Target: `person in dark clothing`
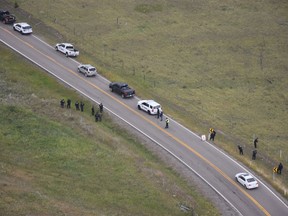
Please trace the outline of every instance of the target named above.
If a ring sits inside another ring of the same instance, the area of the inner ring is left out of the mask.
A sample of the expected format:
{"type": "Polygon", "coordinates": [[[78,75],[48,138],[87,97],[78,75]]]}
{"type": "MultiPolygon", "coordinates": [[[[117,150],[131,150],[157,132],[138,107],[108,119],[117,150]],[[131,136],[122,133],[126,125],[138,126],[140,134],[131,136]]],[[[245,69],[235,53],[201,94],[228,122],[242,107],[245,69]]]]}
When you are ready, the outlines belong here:
{"type": "Polygon", "coordinates": [[[95,112],[94,106],[92,106],[91,111],[92,116],[94,116],[95,112]]]}
{"type": "Polygon", "coordinates": [[[166,124],[165,128],[169,128],[169,120],[166,116],[166,121],[165,119],[166,124]]]}
{"type": "Polygon", "coordinates": [[[67,108],[71,108],[71,100],[69,98],[67,101],[67,108]]]}
{"type": "Polygon", "coordinates": [[[281,176],[282,172],[283,166],[281,162],[280,162],[277,169],[277,174],[280,174],[281,176]]]}
{"type": "Polygon", "coordinates": [[[80,104],[81,112],[85,111],[84,110],[84,104],[81,100],[80,104]]]}
{"type": "Polygon", "coordinates": [[[96,112],[95,117],[95,122],[101,121],[100,122],[102,121],[102,118],[100,114],[98,113],[100,112],[96,112]]]}
{"type": "Polygon", "coordinates": [[[63,98],[60,102],[61,109],[62,108],[64,108],[65,104],[65,100],[63,98]]]}
{"type": "Polygon", "coordinates": [[[103,111],[103,104],[101,102],[99,105],[100,113],[104,112],[103,111]]]}
{"type": "Polygon", "coordinates": [[[159,119],[160,115],[160,110],[161,109],[157,108],[157,119],[159,119]]]}
{"type": "Polygon", "coordinates": [[[76,100],[75,105],[76,110],[79,110],[79,102],[77,101],[76,100]]]}
{"type": "Polygon", "coordinates": [[[214,130],[213,130],[210,136],[210,140],[214,141],[216,135],[216,131],[214,130]]]}
{"type": "Polygon", "coordinates": [[[256,160],[256,158],[257,150],[253,150],[252,153],[252,160],[256,160]]]}
{"type": "Polygon", "coordinates": [[[160,116],[160,120],[163,121],[163,111],[161,109],[160,116]]]}
{"type": "Polygon", "coordinates": [[[243,155],[243,147],[239,145],[238,144],[239,154],[242,155],[243,155]]]}
{"type": "Polygon", "coordinates": [[[258,137],[254,139],[254,148],[257,148],[258,138],[258,137]]]}

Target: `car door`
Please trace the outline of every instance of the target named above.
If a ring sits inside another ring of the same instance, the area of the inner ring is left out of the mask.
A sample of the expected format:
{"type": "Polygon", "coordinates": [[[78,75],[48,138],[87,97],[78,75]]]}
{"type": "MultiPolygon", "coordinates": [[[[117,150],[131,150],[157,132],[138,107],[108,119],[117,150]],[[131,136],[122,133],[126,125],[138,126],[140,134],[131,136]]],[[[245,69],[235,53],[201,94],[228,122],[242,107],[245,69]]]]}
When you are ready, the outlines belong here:
{"type": "Polygon", "coordinates": [[[142,104],[141,108],[145,111],[147,112],[148,110],[149,105],[145,102],[143,103],[142,104]]]}
{"type": "Polygon", "coordinates": [[[244,186],[246,182],[244,177],[243,176],[239,176],[239,183],[243,185],[244,186]]]}
{"type": "Polygon", "coordinates": [[[18,32],[21,32],[21,26],[18,24],[17,25],[16,23],[15,28],[18,32]]]}

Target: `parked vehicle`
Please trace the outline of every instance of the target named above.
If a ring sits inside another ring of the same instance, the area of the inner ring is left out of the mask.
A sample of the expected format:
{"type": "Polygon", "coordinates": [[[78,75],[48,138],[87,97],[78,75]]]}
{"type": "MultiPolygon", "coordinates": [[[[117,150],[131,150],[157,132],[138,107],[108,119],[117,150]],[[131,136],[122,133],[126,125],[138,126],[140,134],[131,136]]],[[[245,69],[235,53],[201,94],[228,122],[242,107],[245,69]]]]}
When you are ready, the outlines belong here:
{"type": "Polygon", "coordinates": [[[127,83],[119,82],[112,82],[109,84],[109,88],[110,88],[112,92],[114,92],[118,94],[123,98],[133,97],[135,94],[135,90],[129,87],[127,83]]]}
{"type": "Polygon", "coordinates": [[[82,64],[80,65],[79,65],[77,69],[79,73],[83,73],[86,77],[91,76],[96,76],[97,72],[96,68],[89,64],[82,64]]]}
{"type": "Polygon", "coordinates": [[[14,15],[10,14],[10,12],[9,11],[1,10],[0,11],[0,18],[1,22],[3,22],[5,24],[12,24],[16,21],[16,17],[14,15]]]}
{"type": "Polygon", "coordinates": [[[146,112],[151,115],[153,115],[157,114],[158,109],[160,109],[160,113],[162,110],[161,105],[153,100],[140,100],[137,104],[139,110],[142,110],[146,112]]]}
{"type": "Polygon", "coordinates": [[[32,27],[28,24],[23,22],[21,23],[17,23],[13,24],[13,29],[16,31],[20,32],[22,34],[31,34],[33,32],[32,29],[32,27]]]}
{"type": "Polygon", "coordinates": [[[75,57],[79,55],[79,51],[75,49],[73,45],[69,43],[57,43],[55,47],[56,51],[59,51],[66,55],[66,57],[72,56],[75,57]]]}
{"type": "Polygon", "coordinates": [[[251,189],[256,188],[259,186],[257,181],[255,180],[253,176],[248,173],[239,173],[237,174],[236,174],[235,178],[237,182],[238,182],[247,189],[251,189]]]}

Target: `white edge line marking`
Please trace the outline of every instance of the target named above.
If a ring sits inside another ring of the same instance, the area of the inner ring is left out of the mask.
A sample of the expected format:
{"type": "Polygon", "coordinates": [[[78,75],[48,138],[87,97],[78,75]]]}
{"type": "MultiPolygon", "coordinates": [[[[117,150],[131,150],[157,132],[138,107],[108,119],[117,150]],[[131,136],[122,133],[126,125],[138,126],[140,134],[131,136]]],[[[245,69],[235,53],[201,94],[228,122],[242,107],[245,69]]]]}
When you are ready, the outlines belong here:
{"type": "MultiPolygon", "coordinates": [[[[136,130],[148,138],[162,148],[179,161],[189,169],[207,184],[230,205],[238,214],[242,216],[242,215],[238,209],[222,194],[212,185],[203,177],[185,162],[177,156],[164,146],[145,133],[135,126],[127,121],[123,118],[112,111],[110,109],[106,108],[108,111],[117,117],[136,130]]],[[[0,40],[1,42],[10,48],[26,58],[30,61],[49,73],[69,86],[96,103],[100,103],[72,85],[67,82],[53,73],[27,56],[8,44],[1,39],[0,40]]]]}

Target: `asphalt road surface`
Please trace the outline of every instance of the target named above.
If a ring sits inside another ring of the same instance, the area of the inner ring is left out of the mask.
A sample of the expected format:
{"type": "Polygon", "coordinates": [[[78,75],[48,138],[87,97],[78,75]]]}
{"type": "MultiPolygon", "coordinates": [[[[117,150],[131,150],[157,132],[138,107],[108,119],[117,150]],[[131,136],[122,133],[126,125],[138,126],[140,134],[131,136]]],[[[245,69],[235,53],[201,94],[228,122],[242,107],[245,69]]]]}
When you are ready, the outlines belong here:
{"type": "Polygon", "coordinates": [[[238,215],[264,215],[281,216],[288,215],[288,208],[287,201],[283,198],[270,186],[258,177],[256,177],[260,184],[258,189],[252,190],[247,190],[240,185],[235,180],[235,174],[239,172],[249,172],[249,170],[236,162],[235,160],[218,149],[210,143],[205,141],[201,141],[200,137],[171,119],[169,129],[164,129],[165,121],[161,121],[137,109],[137,104],[138,98],[124,99],[120,96],[110,92],[108,85],[109,81],[100,76],[92,77],[88,78],[76,72],[79,64],[75,59],[67,58],[62,53],[56,52],[53,45],[49,45],[40,39],[35,35],[29,35],[25,36],[13,31],[12,26],[0,24],[0,41],[6,45],[63,82],[97,103],[103,102],[105,112],[109,111],[136,130],[144,135],[169,153],[173,159],[177,159],[196,175],[218,194],[238,215]]]}

